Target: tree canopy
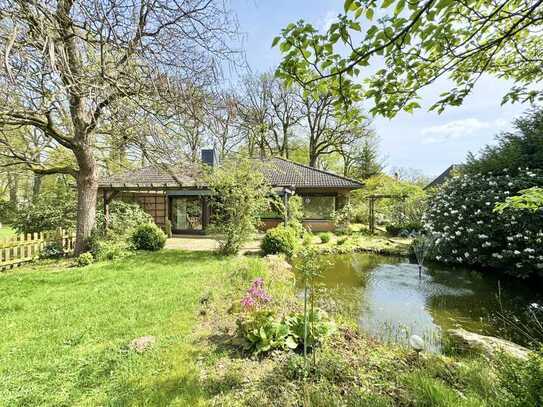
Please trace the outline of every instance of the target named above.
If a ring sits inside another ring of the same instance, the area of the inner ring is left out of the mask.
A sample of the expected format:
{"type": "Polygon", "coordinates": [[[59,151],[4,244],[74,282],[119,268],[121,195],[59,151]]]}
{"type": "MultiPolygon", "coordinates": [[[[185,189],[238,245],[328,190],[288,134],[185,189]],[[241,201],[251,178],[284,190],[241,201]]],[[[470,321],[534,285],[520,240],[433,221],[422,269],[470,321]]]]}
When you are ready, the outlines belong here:
{"type": "Polygon", "coordinates": [[[434,102],[430,109],[441,111],[448,105],[460,105],[485,73],[515,82],[502,101],[527,101],[542,100],[543,94],[534,85],[543,78],[542,60],[543,54],[543,39],[540,34],[543,18],[543,0],[465,0],[461,1],[443,0],[414,1],[410,0],[345,0],[344,11],[326,31],[320,32],[312,25],[303,21],[289,24],[271,44],[279,47],[284,58],[276,74],[291,82],[296,82],[310,90],[326,87],[339,95],[342,102],[347,104],[366,99],[374,101],[371,113],[391,117],[401,110],[410,112],[419,107],[420,90],[442,78],[449,78],[453,87],[434,102]],[[383,65],[375,73],[366,68],[372,66],[383,65]],[[364,81],[356,80],[364,74],[364,81]]]}
{"type": "Polygon", "coordinates": [[[513,121],[514,131],[504,132],[496,136],[497,144],[484,147],[478,155],[469,153],[463,171],[470,174],[507,171],[514,173],[522,171],[526,168],[539,169],[543,169],[543,109],[532,109],[523,116],[513,121]]]}

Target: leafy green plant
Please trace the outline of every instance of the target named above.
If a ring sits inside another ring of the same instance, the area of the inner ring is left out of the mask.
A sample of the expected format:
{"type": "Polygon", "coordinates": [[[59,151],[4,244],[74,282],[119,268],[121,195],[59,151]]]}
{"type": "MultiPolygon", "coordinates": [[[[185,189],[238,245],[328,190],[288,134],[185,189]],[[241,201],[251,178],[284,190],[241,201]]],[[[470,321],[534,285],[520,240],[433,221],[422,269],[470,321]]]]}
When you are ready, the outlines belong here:
{"type": "Polygon", "coordinates": [[[331,240],[332,236],[333,235],[329,232],[323,232],[319,234],[319,237],[322,243],[327,243],[331,240]]]}
{"type": "Polygon", "coordinates": [[[153,223],[153,217],[147,213],[136,203],[129,203],[119,200],[113,200],[109,205],[109,217],[107,229],[103,211],[97,211],[97,232],[101,237],[115,240],[125,238],[131,234],[135,229],[141,225],[146,224],[153,223]]]}
{"type": "Polygon", "coordinates": [[[42,194],[34,201],[21,206],[17,212],[12,224],[12,226],[19,233],[34,233],[55,230],[59,228],[68,229],[73,229],[75,226],[76,208],[74,194],[63,191],[62,193],[54,193],[42,194]]]}
{"type": "Polygon", "coordinates": [[[497,376],[502,389],[504,390],[502,394],[504,405],[511,406],[539,406],[543,405],[543,393],[541,390],[543,387],[543,347],[537,351],[530,353],[526,361],[512,358],[501,355],[497,376]]]}
{"type": "Polygon", "coordinates": [[[133,252],[125,242],[120,242],[102,241],[94,255],[95,259],[101,261],[109,261],[119,259],[127,256],[133,253],[133,252]]]}
{"type": "Polygon", "coordinates": [[[212,205],[214,209],[212,223],[209,230],[219,235],[219,252],[228,255],[237,253],[243,245],[257,229],[260,222],[260,214],[269,208],[270,203],[268,197],[271,192],[271,188],[266,182],[262,173],[255,168],[256,163],[246,160],[237,160],[233,161],[227,161],[207,175],[207,182],[212,192],[213,200],[212,205]]]}
{"type": "Polygon", "coordinates": [[[41,252],[41,257],[46,258],[59,258],[63,256],[64,256],[65,252],[62,243],[55,241],[54,242],[50,242],[46,244],[43,248],[41,252]]]}
{"type": "Polygon", "coordinates": [[[84,267],[89,265],[93,263],[94,259],[93,255],[89,252],[85,252],[78,256],[76,260],[76,263],[78,267],[84,267]]]}
{"type": "MultiPolygon", "coordinates": [[[[330,320],[324,311],[314,308],[309,311],[307,315],[307,333],[305,337],[305,344],[307,350],[311,350],[329,336],[336,332],[336,326],[334,322],[330,320]]],[[[286,318],[286,322],[294,338],[297,339],[300,345],[304,346],[303,337],[304,339],[305,319],[304,314],[300,313],[290,315],[286,318]]]]}
{"type": "Polygon", "coordinates": [[[452,178],[436,191],[430,200],[425,219],[425,225],[428,231],[436,236],[436,246],[432,254],[435,260],[451,264],[461,264],[502,269],[506,272],[515,276],[524,278],[537,273],[543,268],[543,218],[539,213],[524,209],[514,210],[504,210],[501,214],[494,211],[497,203],[505,202],[508,197],[514,196],[520,191],[530,188],[543,186],[543,171],[524,169],[514,176],[507,171],[499,174],[460,175],[452,178]]]}
{"type": "Polygon", "coordinates": [[[237,320],[238,333],[245,341],[244,349],[256,355],[268,352],[272,350],[295,350],[303,347],[307,352],[313,349],[336,331],[336,327],[333,321],[329,320],[324,312],[316,309],[308,313],[307,320],[307,334],[304,333],[305,321],[304,313],[291,314],[282,319],[278,319],[274,311],[267,309],[257,309],[237,320]]]}
{"type": "Polygon", "coordinates": [[[534,187],[519,191],[519,195],[507,197],[505,201],[495,205],[494,212],[501,213],[505,210],[510,209],[527,210],[535,212],[543,208],[543,188],[539,187],[534,187]]]}
{"type": "Polygon", "coordinates": [[[247,315],[243,318],[237,321],[238,331],[239,335],[246,341],[245,349],[255,355],[259,355],[266,352],[277,349],[295,349],[298,345],[289,328],[289,325],[283,321],[277,321],[274,312],[270,310],[258,310],[247,315]]]}
{"type": "Polygon", "coordinates": [[[267,231],[261,243],[261,247],[264,254],[272,254],[283,253],[289,256],[293,255],[299,245],[299,239],[296,230],[290,227],[285,227],[284,225],[280,225],[267,231]]]}
{"type": "Polygon", "coordinates": [[[130,238],[130,240],[135,249],[140,250],[156,251],[163,248],[167,239],[166,234],[155,224],[150,223],[138,226],[134,231],[130,238]]]}
{"type": "Polygon", "coordinates": [[[340,209],[332,213],[332,220],[337,230],[341,232],[346,233],[348,230],[350,223],[354,217],[354,208],[352,204],[348,203],[340,209]]]}
{"type": "Polygon", "coordinates": [[[309,246],[313,244],[314,238],[315,237],[312,232],[307,231],[303,236],[302,241],[302,245],[305,246],[309,246]]]}

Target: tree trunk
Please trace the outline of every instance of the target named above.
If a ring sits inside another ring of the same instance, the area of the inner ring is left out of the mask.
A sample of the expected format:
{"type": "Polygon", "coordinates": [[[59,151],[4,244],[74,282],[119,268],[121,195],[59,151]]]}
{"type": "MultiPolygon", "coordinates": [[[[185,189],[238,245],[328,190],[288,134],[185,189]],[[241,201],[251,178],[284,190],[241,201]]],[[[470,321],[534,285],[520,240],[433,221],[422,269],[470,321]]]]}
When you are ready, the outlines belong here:
{"type": "Polygon", "coordinates": [[[98,179],[97,165],[93,154],[92,149],[88,144],[74,148],[74,152],[79,168],[77,179],[78,200],[77,203],[77,221],[76,238],[74,254],[79,255],[89,249],[89,238],[96,225],[96,207],[97,201],[98,179]]]}
{"type": "Polygon", "coordinates": [[[288,132],[287,130],[283,130],[283,156],[287,159],[289,159],[290,152],[289,149],[289,137],[288,132]]]}
{"type": "Polygon", "coordinates": [[[16,175],[12,173],[8,173],[9,195],[9,200],[12,205],[16,206],[18,202],[18,179],[17,175],[16,175]]]}
{"type": "Polygon", "coordinates": [[[40,193],[43,175],[41,174],[35,174],[33,175],[32,194],[32,200],[35,201],[38,197],[40,193]]]}
{"type": "Polygon", "coordinates": [[[317,168],[318,164],[318,156],[312,148],[310,146],[309,157],[309,166],[315,168],[317,168]]]}

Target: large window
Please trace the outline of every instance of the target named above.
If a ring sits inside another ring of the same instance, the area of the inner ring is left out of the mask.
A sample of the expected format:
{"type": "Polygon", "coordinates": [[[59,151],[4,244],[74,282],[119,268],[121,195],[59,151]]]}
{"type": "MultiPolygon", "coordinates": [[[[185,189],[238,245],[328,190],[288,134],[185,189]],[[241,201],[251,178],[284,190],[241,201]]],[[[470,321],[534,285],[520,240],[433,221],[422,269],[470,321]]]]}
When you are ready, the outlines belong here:
{"type": "Polygon", "coordinates": [[[172,229],[181,231],[184,230],[202,230],[202,204],[201,197],[197,196],[176,196],[171,198],[171,213],[172,229]]]}
{"type": "Polygon", "coordinates": [[[304,216],[305,219],[330,219],[335,209],[335,196],[303,196],[304,216]]]}

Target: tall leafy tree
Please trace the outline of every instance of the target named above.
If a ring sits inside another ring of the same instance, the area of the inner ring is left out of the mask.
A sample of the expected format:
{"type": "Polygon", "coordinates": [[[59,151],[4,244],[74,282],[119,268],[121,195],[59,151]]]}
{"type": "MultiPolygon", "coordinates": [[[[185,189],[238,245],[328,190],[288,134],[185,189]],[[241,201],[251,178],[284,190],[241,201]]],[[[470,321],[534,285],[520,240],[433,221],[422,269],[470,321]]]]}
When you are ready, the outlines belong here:
{"type": "Polygon", "coordinates": [[[213,99],[212,105],[208,112],[207,123],[207,129],[209,133],[209,137],[219,154],[219,158],[222,160],[242,142],[243,138],[241,134],[238,120],[239,110],[238,100],[233,91],[224,90],[217,93],[213,99]]]}
{"type": "Polygon", "coordinates": [[[378,139],[374,132],[368,127],[361,127],[354,142],[344,144],[341,148],[340,153],[343,160],[343,174],[350,177],[362,179],[366,179],[380,174],[384,169],[383,161],[379,154],[378,143],[378,139]]]}
{"type": "Polygon", "coordinates": [[[49,167],[50,172],[68,172],[75,176],[77,184],[77,227],[75,252],[80,253],[86,250],[91,232],[95,228],[98,178],[97,150],[99,141],[109,137],[104,131],[104,123],[115,120],[115,113],[130,101],[144,114],[152,113],[157,107],[167,102],[169,77],[205,82],[216,72],[217,60],[232,55],[230,40],[235,33],[227,11],[220,0],[185,0],[172,2],[165,0],[48,0],[42,1],[0,0],[0,46],[4,57],[0,72],[0,126],[5,132],[22,127],[38,128],[50,140],[73,154],[75,168],[49,167]]]}
{"type": "Polygon", "coordinates": [[[420,90],[441,78],[449,78],[454,86],[442,95],[430,108],[440,111],[449,105],[460,105],[485,73],[510,80],[515,83],[504,97],[504,101],[529,100],[542,99],[543,93],[535,86],[543,77],[542,59],[543,55],[543,39],[539,33],[543,24],[543,0],[465,0],[461,1],[439,0],[412,1],[408,0],[345,0],[344,13],[323,33],[304,21],[289,24],[273,42],[285,55],[277,73],[290,81],[295,81],[307,88],[318,88],[324,81],[347,104],[365,98],[373,100],[372,113],[392,117],[400,110],[411,111],[419,106],[418,101],[420,90]],[[382,63],[382,68],[373,73],[368,73],[363,86],[356,80],[365,67],[382,63]]]}
{"type": "Polygon", "coordinates": [[[347,109],[337,109],[334,102],[338,101],[330,91],[321,92],[309,92],[301,91],[302,107],[301,111],[308,139],[309,166],[314,167],[318,167],[320,158],[331,154],[340,152],[343,146],[352,143],[356,140],[358,129],[363,119],[361,112],[358,108],[352,106],[347,109]]]}
{"type": "Polygon", "coordinates": [[[514,121],[514,130],[509,132],[504,132],[496,136],[497,144],[484,147],[478,155],[470,153],[463,168],[465,172],[473,174],[478,173],[486,173],[506,170],[515,173],[522,171],[526,168],[539,169],[543,169],[543,109],[534,109],[514,121]]]}
{"type": "Polygon", "coordinates": [[[295,135],[295,130],[302,119],[301,107],[298,88],[287,87],[284,82],[278,78],[274,78],[271,84],[270,90],[271,94],[270,102],[272,106],[272,125],[271,130],[273,133],[275,144],[278,154],[288,159],[290,154],[292,140],[295,135]]]}

